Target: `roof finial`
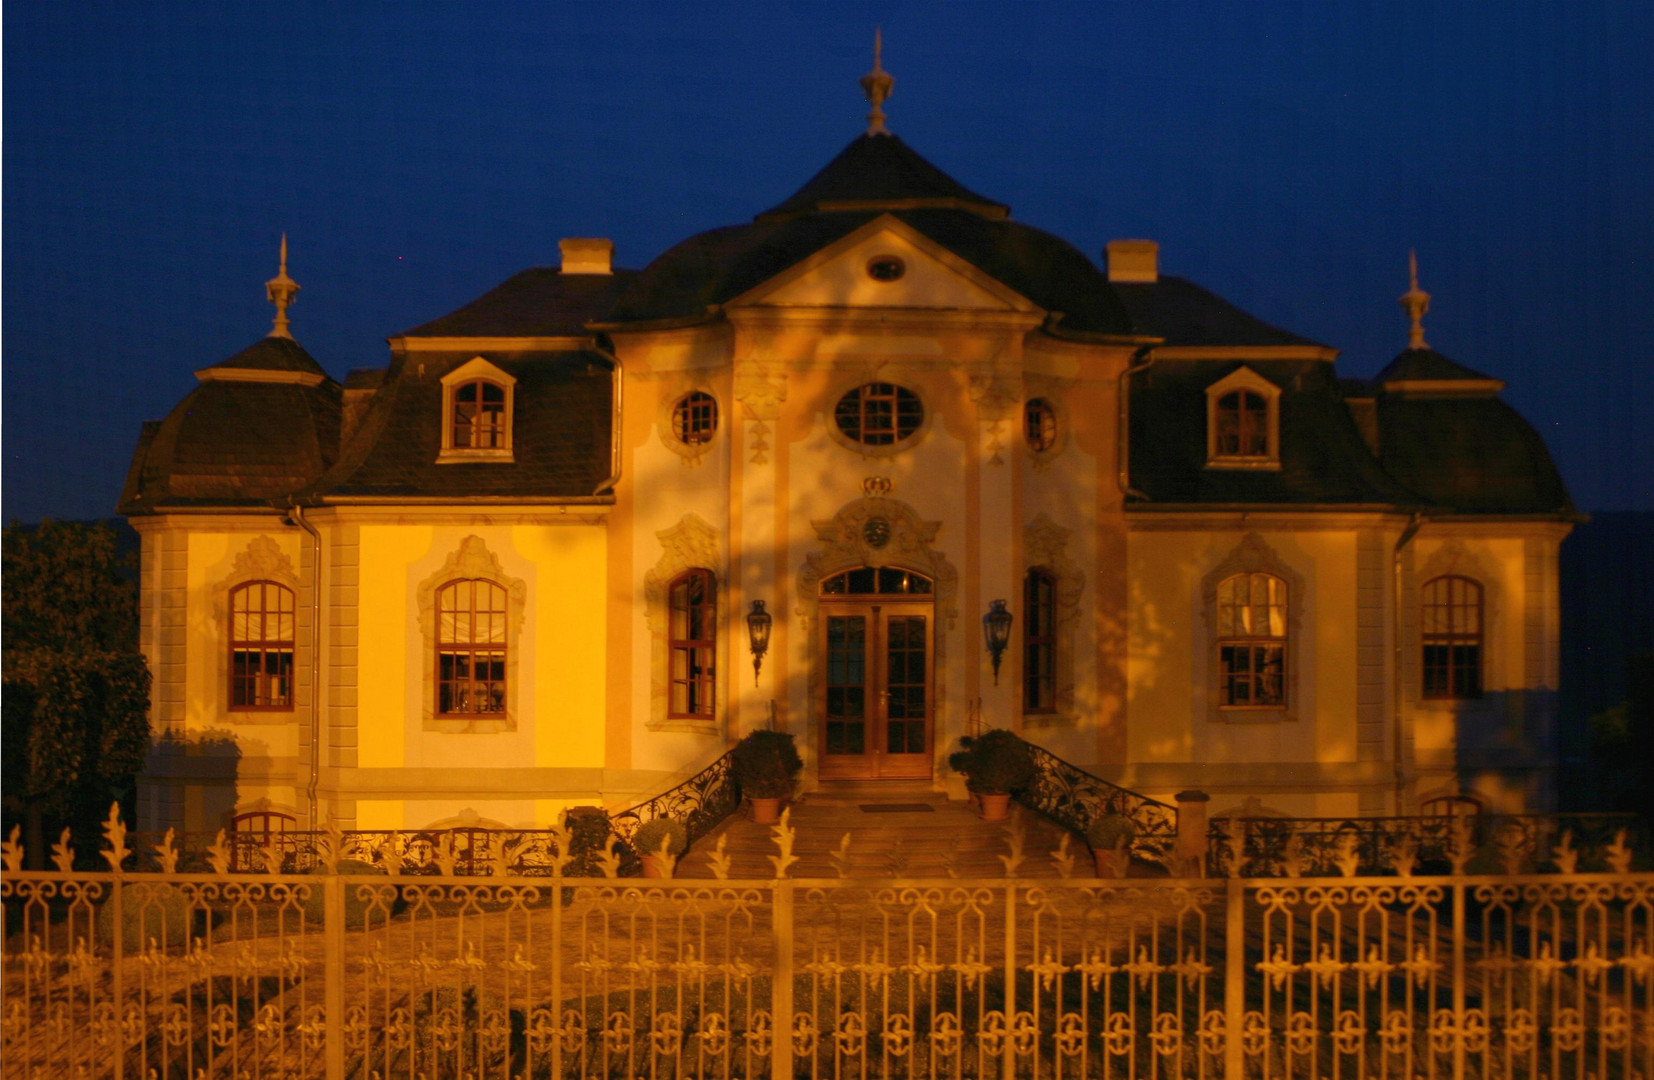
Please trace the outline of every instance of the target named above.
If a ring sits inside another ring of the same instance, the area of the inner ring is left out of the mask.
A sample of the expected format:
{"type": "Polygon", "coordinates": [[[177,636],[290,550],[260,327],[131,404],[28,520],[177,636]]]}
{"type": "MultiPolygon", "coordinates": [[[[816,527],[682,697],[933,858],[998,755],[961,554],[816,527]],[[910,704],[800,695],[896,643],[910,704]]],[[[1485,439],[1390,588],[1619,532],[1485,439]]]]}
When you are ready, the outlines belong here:
{"type": "Polygon", "coordinates": [[[299,285],[287,275],[287,238],[283,232],[280,248],[280,265],[278,275],[266,283],[267,299],[277,308],[272,330],[268,336],[291,339],[287,309],[300,289],[299,285]]]}
{"type": "Polygon", "coordinates": [[[1419,351],[1428,349],[1421,320],[1429,310],[1430,294],[1419,288],[1418,279],[1416,251],[1409,250],[1410,290],[1401,296],[1398,301],[1411,320],[1409,350],[1419,351]]]}
{"type": "Polygon", "coordinates": [[[874,106],[868,115],[868,135],[884,135],[889,134],[885,124],[885,115],[881,105],[891,96],[895,79],[884,71],[881,66],[882,28],[876,28],[875,37],[874,62],[872,70],[859,80],[867,100],[874,106]]]}

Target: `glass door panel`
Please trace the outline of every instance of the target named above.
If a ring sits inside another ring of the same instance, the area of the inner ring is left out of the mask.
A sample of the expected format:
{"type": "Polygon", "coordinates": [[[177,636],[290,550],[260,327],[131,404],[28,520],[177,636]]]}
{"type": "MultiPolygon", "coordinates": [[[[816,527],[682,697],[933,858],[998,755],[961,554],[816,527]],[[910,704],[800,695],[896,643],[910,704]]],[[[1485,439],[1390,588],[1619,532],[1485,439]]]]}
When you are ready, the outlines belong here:
{"type": "Polygon", "coordinates": [[[868,749],[867,728],[867,615],[829,615],[826,619],[826,662],[825,753],[830,757],[864,757],[868,749]]]}
{"type": "Polygon", "coordinates": [[[887,754],[923,754],[926,749],[926,722],[928,715],[928,646],[925,617],[918,615],[891,615],[885,624],[886,658],[885,668],[887,703],[885,722],[885,749],[887,754]]]}

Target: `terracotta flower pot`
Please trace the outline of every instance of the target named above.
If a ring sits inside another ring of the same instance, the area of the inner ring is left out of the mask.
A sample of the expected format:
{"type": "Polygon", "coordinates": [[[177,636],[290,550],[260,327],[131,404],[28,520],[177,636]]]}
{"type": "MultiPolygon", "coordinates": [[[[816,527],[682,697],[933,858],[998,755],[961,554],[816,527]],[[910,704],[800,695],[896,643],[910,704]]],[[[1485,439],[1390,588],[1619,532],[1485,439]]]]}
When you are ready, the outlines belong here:
{"type": "Polygon", "coordinates": [[[749,797],[753,822],[759,824],[774,824],[779,822],[782,799],[778,797],[771,798],[749,797]]]}
{"type": "Polygon", "coordinates": [[[1008,820],[1011,797],[1009,793],[978,793],[978,799],[980,804],[982,820],[989,822],[1002,822],[1008,820]]]}
{"type": "Polygon", "coordinates": [[[1093,853],[1097,875],[1102,878],[1112,878],[1125,877],[1129,866],[1130,859],[1129,850],[1125,849],[1093,849],[1093,853]]]}
{"type": "Polygon", "coordinates": [[[672,879],[675,860],[663,857],[657,854],[645,854],[640,856],[642,867],[642,876],[647,879],[672,879]]]}

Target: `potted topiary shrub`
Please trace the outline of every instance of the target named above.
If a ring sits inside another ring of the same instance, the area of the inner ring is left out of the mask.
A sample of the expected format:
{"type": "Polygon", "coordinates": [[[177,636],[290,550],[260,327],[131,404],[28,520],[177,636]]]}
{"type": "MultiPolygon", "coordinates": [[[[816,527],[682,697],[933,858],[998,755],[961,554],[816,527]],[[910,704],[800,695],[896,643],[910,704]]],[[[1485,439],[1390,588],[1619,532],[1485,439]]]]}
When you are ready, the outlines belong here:
{"type": "Polygon", "coordinates": [[[1036,768],[1028,745],[1012,732],[1002,729],[990,729],[976,736],[966,736],[961,739],[961,749],[948,757],[950,767],[966,776],[968,790],[977,796],[984,821],[1005,821],[1008,817],[1010,796],[1032,784],[1036,774],[1036,768]]]}
{"type": "Polygon", "coordinates": [[[791,733],[758,730],[750,733],[735,746],[732,756],[733,773],[742,793],[752,804],[752,819],[758,823],[770,824],[779,820],[780,803],[792,794],[795,777],[803,766],[791,733]]]}
{"type": "Polygon", "coordinates": [[[632,837],[632,847],[641,860],[643,878],[672,879],[675,865],[679,857],[686,852],[688,845],[687,830],[683,824],[673,818],[659,817],[643,823],[632,837]]]}
{"type": "Polygon", "coordinates": [[[1128,816],[1114,812],[1108,812],[1093,818],[1086,830],[1086,838],[1093,852],[1098,877],[1125,877],[1130,863],[1130,844],[1135,836],[1135,824],[1128,816]]]}

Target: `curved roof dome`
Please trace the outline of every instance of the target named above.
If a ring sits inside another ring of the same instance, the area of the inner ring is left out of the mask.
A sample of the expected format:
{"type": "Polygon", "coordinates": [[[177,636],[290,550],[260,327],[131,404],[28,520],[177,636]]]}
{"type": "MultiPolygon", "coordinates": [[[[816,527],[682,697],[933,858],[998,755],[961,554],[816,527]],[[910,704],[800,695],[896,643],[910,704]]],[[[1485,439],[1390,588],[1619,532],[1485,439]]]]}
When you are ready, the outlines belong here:
{"type": "Polygon", "coordinates": [[[282,498],[317,479],[338,455],[341,389],[303,348],[289,338],[272,335],[220,363],[196,372],[200,384],[162,421],[145,423],[118,510],[130,516],[197,504],[259,504],[282,498]]]}

